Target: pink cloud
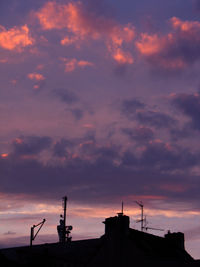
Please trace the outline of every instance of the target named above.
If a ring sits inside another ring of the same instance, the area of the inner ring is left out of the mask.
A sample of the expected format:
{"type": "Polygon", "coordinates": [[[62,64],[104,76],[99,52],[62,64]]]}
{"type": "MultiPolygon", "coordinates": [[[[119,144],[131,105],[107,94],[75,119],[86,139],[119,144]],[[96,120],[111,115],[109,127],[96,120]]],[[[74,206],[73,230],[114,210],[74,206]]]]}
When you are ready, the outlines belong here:
{"type": "Polygon", "coordinates": [[[75,3],[76,2],[71,2],[67,4],[59,4],[55,2],[48,2],[35,14],[44,30],[49,30],[56,29],[58,30],[65,29],[68,31],[68,35],[61,40],[61,44],[65,46],[75,44],[73,45],[79,46],[84,41],[88,42],[88,40],[103,40],[110,53],[112,58],[117,62],[121,64],[133,64],[133,59],[130,53],[126,52],[123,47],[125,45],[132,42],[135,36],[135,31],[134,27],[130,24],[125,25],[121,25],[114,21],[110,19],[103,17],[97,17],[90,13],[86,10],[81,2],[75,3]]]}
{"type": "Polygon", "coordinates": [[[41,70],[44,69],[44,65],[42,64],[38,64],[36,67],[37,70],[41,70]]]}
{"type": "Polygon", "coordinates": [[[112,56],[114,60],[120,64],[132,64],[134,61],[132,56],[129,52],[125,52],[120,48],[114,48],[112,52],[112,56]]]}
{"type": "Polygon", "coordinates": [[[78,61],[77,59],[73,58],[72,59],[66,58],[62,58],[62,61],[64,61],[65,67],[65,72],[72,72],[76,69],[79,68],[92,67],[94,64],[91,62],[83,60],[78,61]]]}
{"type": "Polygon", "coordinates": [[[29,73],[27,76],[29,79],[39,81],[45,80],[45,78],[42,74],[36,73],[29,73]]]}
{"type": "Polygon", "coordinates": [[[7,63],[8,61],[8,59],[4,58],[2,59],[0,59],[0,63],[7,63]]]}
{"type": "Polygon", "coordinates": [[[164,38],[159,38],[157,34],[151,35],[150,35],[146,33],[143,33],[142,32],[140,41],[138,41],[136,42],[136,46],[141,54],[145,56],[150,56],[155,54],[161,51],[165,43],[165,42],[164,38]]]}
{"type": "Polygon", "coordinates": [[[193,34],[198,32],[196,31],[199,31],[200,27],[200,22],[196,21],[183,21],[176,17],[172,17],[170,21],[173,28],[179,30],[183,33],[186,32],[184,33],[189,33],[193,34]]]}
{"type": "Polygon", "coordinates": [[[170,24],[172,28],[171,32],[165,35],[142,33],[139,40],[135,43],[137,49],[142,56],[153,65],[167,69],[173,70],[182,69],[195,61],[200,58],[200,22],[196,21],[183,21],[176,17],[170,18],[170,24]]]}
{"type": "Polygon", "coordinates": [[[168,198],[166,196],[156,195],[129,195],[127,198],[125,195],[125,199],[130,200],[128,201],[132,200],[133,201],[138,199],[143,200],[150,200],[148,201],[155,200],[163,200],[168,198]]]}
{"type": "Polygon", "coordinates": [[[8,153],[2,153],[1,156],[1,158],[7,158],[8,157],[8,153]]]}
{"type": "Polygon", "coordinates": [[[2,47],[4,49],[11,50],[15,50],[19,52],[20,52],[27,46],[29,46],[33,44],[34,42],[33,38],[30,36],[29,29],[27,25],[23,25],[25,26],[18,27],[14,27],[8,30],[7,30],[2,26],[0,26],[0,47],[2,47]]]}
{"type": "Polygon", "coordinates": [[[167,183],[169,184],[164,184],[160,186],[160,188],[166,191],[178,193],[182,193],[187,191],[188,189],[188,187],[184,185],[180,184],[171,184],[167,183]]]}

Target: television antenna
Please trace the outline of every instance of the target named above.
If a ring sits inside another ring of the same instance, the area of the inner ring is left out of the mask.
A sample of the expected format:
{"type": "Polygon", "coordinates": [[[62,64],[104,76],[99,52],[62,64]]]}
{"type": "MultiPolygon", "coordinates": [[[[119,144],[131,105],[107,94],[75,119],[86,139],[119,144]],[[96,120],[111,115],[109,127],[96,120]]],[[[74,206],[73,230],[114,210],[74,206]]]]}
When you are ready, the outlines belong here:
{"type": "Polygon", "coordinates": [[[40,230],[44,224],[46,220],[47,219],[42,219],[44,220],[36,225],[34,225],[31,227],[30,242],[30,247],[32,247],[32,244],[38,234],[40,230]],[[37,227],[40,226],[35,234],[34,233],[34,229],[37,227]]]}
{"type": "Polygon", "coordinates": [[[139,207],[140,205],[141,211],[141,219],[135,221],[137,222],[135,223],[139,223],[140,221],[141,225],[141,231],[155,230],[158,231],[166,231],[163,229],[158,228],[150,227],[147,226],[148,222],[146,218],[146,216],[144,216],[144,204],[140,201],[141,202],[135,201],[136,202],[139,207]]]}
{"type": "Polygon", "coordinates": [[[142,232],[145,228],[146,224],[146,217],[144,217],[144,206],[142,202],[140,201],[141,202],[135,201],[137,205],[141,208],[141,219],[140,219],[135,222],[140,223],[141,223],[141,230],[142,232]],[[144,225],[145,223],[145,227],[144,225]]]}

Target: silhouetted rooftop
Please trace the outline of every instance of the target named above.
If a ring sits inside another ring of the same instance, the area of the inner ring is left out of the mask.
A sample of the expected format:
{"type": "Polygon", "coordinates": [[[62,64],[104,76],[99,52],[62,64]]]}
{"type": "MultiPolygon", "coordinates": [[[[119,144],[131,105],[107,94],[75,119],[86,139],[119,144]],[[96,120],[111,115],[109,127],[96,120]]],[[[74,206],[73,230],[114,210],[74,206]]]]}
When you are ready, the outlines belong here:
{"type": "Polygon", "coordinates": [[[169,233],[163,237],[156,236],[148,233],[129,228],[129,217],[127,216],[121,215],[105,219],[105,233],[101,238],[76,241],[72,241],[65,244],[57,243],[38,245],[32,247],[20,247],[0,250],[2,262],[4,262],[4,266],[68,266],[72,267],[87,266],[121,266],[125,267],[132,266],[181,266],[200,266],[199,261],[195,261],[186,251],[184,248],[184,235],[181,233],[169,233]]]}

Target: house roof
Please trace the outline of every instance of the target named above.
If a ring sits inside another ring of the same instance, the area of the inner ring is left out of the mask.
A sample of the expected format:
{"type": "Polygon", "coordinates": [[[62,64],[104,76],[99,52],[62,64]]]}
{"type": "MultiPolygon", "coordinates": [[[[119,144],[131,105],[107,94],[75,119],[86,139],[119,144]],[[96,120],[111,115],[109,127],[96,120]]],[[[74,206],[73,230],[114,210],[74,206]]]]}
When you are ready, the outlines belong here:
{"type": "Polygon", "coordinates": [[[200,266],[199,262],[194,260],[186,251],[184,248],[184,235],[181,233],[168,233],[165,237],[161,237],[133,229],[129,228],[129,216],[121,215],[105,219],[105,233],[101,238],[67,242],[66,244],[56,243],[37,245],[31,247],[20,247],[0,250],[0,254],[6,265],[4,266],[44,266],[65,266],[76,267],[83,266],[98,267],[118,266],[122,267],[141,266],[171,266],[200,266]]]}

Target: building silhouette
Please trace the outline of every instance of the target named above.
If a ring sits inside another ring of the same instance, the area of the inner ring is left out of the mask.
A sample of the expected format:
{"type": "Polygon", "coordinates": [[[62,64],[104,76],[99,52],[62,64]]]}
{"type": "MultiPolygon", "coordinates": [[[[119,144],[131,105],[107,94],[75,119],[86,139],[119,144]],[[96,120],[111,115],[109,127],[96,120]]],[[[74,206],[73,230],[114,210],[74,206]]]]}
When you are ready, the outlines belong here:
{"type": "Polygon", "coordinates": [[[169,232],[163,237],[158,236],[130,228],[129,223],[129,217],[120,212],[117,216],[108,218],[104,220],[105,228],[105,233],[100,238],[76,241],[69,241],[65,243],[60,242],[56,243],[37,245],[31,247],[23,247],[4,249],[0,250],[0,258],[1,266],[5,267],[16,266],[31,266],[66,267],[111,267],[142,267],[146,266],[163,267],[169,267],[200,266],[200,261],[193,259],[186,251],[184,245],[184,233],[171,233],[169,232]]]}

